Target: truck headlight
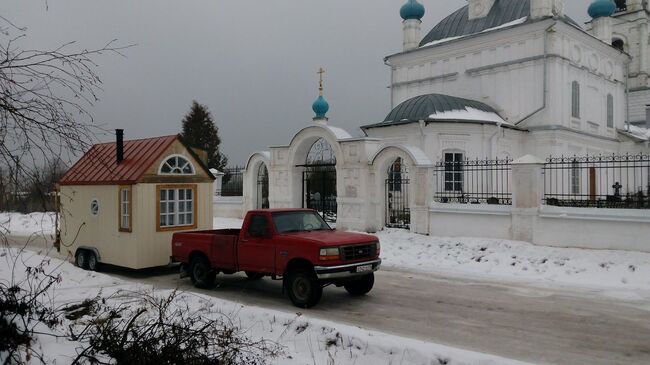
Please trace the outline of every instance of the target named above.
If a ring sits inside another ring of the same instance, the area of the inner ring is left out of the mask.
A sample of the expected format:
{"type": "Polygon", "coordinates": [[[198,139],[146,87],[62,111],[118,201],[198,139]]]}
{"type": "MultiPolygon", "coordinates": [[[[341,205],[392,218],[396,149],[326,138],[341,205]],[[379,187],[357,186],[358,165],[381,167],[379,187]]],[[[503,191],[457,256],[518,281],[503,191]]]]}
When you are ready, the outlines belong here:
{"type": "Polygon", "coordinates": [[[340,257],[339,248],[321,248],[319,254],[319,259],[322,261],[335,260],[339,260],[340,257]]]}

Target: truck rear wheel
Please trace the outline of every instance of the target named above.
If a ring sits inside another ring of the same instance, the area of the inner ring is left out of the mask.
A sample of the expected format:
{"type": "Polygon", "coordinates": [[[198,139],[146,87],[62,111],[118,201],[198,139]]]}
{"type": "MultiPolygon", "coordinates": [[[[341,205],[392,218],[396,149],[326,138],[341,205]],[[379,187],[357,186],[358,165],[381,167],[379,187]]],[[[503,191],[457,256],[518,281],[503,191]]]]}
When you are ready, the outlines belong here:
{"type": "Polygon", "coordinates": [[[289,273],[286,283],[286,288],[293,304],[298,307],[303,308],[308,308],[312,307],[318,303],[322,296],[323,287],[321,286],[313,272],[305,270],[296,270],[289,273]]]}
{"type": "Polygon", "coordinates": [[[199,256],[191,260],[190,267],[190,274],[191,280],[195,287],[204,289],[212,287],[214,283],[216,276],[216,272],[212,269],[210,264],[208,260],[204,257],[199,256]]]}
{"type": "Polygon", "coordinates": [[[370,273],[372,274],[362,276],[358,279],[353,280],[348,282],[344,284],[344,287],[348,292],[351,296],[361,296],[366,294],[371,291],[374,285],[374,273],[370,273]]]}

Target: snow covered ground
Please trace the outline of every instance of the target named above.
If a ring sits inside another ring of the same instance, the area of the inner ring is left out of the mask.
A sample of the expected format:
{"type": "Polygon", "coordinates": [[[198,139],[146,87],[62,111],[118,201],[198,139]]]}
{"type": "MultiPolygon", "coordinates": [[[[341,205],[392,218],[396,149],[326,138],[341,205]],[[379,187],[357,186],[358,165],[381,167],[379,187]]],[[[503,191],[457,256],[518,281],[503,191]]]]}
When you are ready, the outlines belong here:
{"type": "MultiPolygon", "coordinates": [[[[197,293],[183,292],[176,297],[174,304],[186,306],[203,318],[221,318],[224,314],[253,340],[264,339],[281,345],[283,355],[268,362],[274,364],[450,364],[522,364],[511,360],[367,330],[361,328],[312,318],[302,313],[275,311],[218,299],[197,293]]],[[[78,303],[97,296],[136,305],[133,293],[145,292],[160,298],[168,297],[173,291],[167,290],[154,290],[153,287],[125,281],[102,274],[82,270],[67,262],[42,256],[29,251],[19,251],[13,248],[0,248],[0,281],[10,283],[14,274],[14,282],[20,282],[24,277],[27,268],[37,266],[45,259],[47,263],[44,272],[60,276],[60,283],[51,294],[52,303],[56,308],[78,303]],[[17,265],[12,272],[14,260],[17,265]]],[[[81,348],[82,343],[40,334],[35,348],[46,355],[46,363],[66,364],[71,362],[81,348]]],[[[62,324],[52,331],[39,328],[45,332],[64,335],[68,326],[78,321],[82,324],[88,317],[82,317],[75,320],[64,319],[62,324]]]]}
{"type": "Polygon", "coordinates": [[[47,213],[35,213],[27,214],[0,212],[0,233],[16,236],[28,236],[36,234],[54,235],[55,219],[55,214],[51,212],[47,213]]]}
{"type": "MultiPolygon", "coordinates": [[[[456,238],[434,237],[413,234],[405,230],[395,229],[386,229],[376,234],[381,240],[383,266],[404,270],[494,280],[516,281],[546,286],[561,286],[601,291],[605,294],[633,299],[650,296],[650,254],[637,252],[544,247],[522,242],[494,239],[478,238],[456,238]]],[[[241,227],[242,220],[224,218],[215,218],[214,223],[215,228],[236,228],[241,227]]]]}

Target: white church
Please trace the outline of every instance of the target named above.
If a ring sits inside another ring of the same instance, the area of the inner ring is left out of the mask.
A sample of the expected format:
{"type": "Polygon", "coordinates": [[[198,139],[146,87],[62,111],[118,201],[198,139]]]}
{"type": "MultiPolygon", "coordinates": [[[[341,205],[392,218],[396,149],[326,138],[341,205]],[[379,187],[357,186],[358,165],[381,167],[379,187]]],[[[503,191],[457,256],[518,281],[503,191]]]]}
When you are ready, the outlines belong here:
{"type": "MultiPolygon", "coordinates": [[[[551,156],[648,155],[650,139],[650,79],[650,4],[644,0],[595,0],[587,10],[592,19],[587,25],[577,24],[564,10],[564,0],[468,0],[468,4],[448,16],[427,32],[421,30],[425,7],[416,0],[409,0],[400,9],[403,26],[403,50],[384,59],[391,68],[391,111],[383,121],[360,127],[360,131],[346,131],[325,116],[329,107],[323,96],[321,75],[321,94],[313,106],[316,116],[286,144],[253,154],[248,161],[244,175],[243,211],[256,208],[308,207],[317,209],[339,228],[374,232],[387,226],[407,228],[417,233],[437,234],[433,227],[444,203],[471,201],[450,200],[471,183],[467,175],[471,168],[463,162],[478,159],[492,162],[475,164],[476,171],[486,165],[509,168],[511,162],[524,156],[537,158],[540,164],[551,156]]],[[[445,209],[470,209],[476,211],[505,212],[514,183],[509,175],[502,179],[489,178],[488,186],[494,194],[445,209]]],[[[570,171],[561,179],[571,193],[595,197],[595,167],[581,179],[580,173],[570,171]]],[[[609,191],[610,178],[597,194],[611,200],[626,193],[625,188],[609,191]]],[[[645,175],[632,182],[647,197],[650,186],[646,160],[645,175]]],[[[512,222],[498,235],[513,238],[512,222]]]]}

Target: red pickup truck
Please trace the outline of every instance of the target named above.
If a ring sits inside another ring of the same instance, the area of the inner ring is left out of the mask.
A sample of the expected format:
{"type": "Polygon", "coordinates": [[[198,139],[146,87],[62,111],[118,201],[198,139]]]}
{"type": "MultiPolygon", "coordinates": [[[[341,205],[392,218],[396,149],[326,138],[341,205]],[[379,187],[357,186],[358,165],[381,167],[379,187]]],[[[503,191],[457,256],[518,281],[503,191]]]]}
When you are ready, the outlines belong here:
{"type": "Polygon", "coordinates": [[[172,261],[181,263],[182,273],[190,277],[195,286],[205,288],[212,286],[217,273],[232,274],[243,271],[253,280],[268,276],[283,280],[284,287],[294,305],[304,308],[314,306],[321,298],[323,288],[330,284],[344,287],[353,297],[367,294],[374,286],[374,273],[380,266],[380,245],[377,237],[365,234],[341,232],[332,229],[319,215],[316,211],[304,209],[272,209],[251,211],[246,214],[242,229],[228,229],[194,232],[174,233],[172,243],[172,261]]]}

